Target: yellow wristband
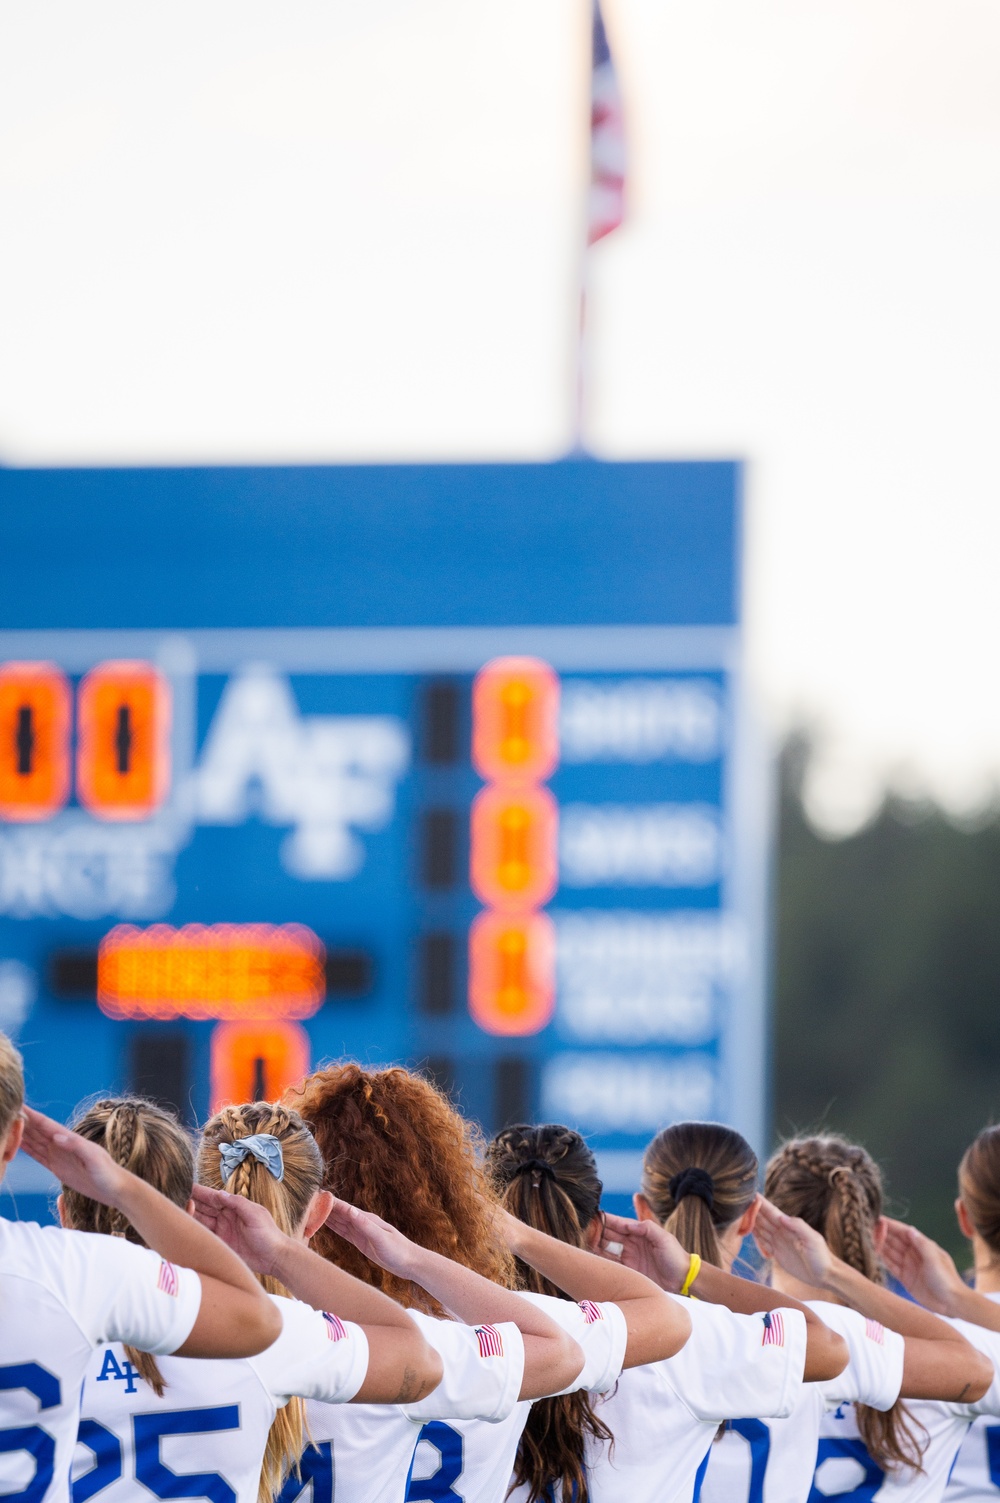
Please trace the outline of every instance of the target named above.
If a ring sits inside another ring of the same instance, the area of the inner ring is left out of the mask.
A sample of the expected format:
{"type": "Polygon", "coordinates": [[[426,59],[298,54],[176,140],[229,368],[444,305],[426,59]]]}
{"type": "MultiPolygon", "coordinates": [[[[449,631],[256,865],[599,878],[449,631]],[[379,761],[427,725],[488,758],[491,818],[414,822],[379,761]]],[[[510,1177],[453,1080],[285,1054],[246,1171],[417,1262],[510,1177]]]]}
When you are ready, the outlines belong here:
{"type": "Polygon", "coordinates": [[[691,1254],[687,1274],[679,1292],[681,1296],[688,1296],[701,1270],[702,1260],[698,1254],[691,1254]]]}

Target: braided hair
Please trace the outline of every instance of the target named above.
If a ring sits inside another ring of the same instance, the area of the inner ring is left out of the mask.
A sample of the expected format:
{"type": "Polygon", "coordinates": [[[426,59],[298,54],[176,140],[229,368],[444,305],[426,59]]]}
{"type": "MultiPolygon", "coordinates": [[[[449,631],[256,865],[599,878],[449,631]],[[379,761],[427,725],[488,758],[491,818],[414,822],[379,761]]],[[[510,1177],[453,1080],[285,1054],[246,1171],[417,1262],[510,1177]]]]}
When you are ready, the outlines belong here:
{"type": "MultiPolygon", "coordinates": [[[[602,1187],[591,1150],[577,1131],[557,1125],[530,1126],[521,1124],[506,1128],[495,1136],[487,1148],[487,1167],[508,1211],[526,1224],[575,1247],[585,1247],[587,1229],[599,1215],[602,1187]]],[[[587,1503],[589,1494],[585,1460],[586,1438],[610,1444],[613,1435],[596,1414],[588,1395],[583,1390],[534,1401],[517,1450],[512,1487],[528,1486],[528,1503],[554,1494],[558,1485],[564,1499],[587,1503]]],[[[518,1260],[518,1270],[522,1287],[551,1296],[566,1297],[548,1280],[518,1260]]]]}
{"type": "MultiPolygon", "coordinates": [[[[178,1119],[168,1110],[140,1097],[126,1096],[100,1099],[81,1113],[71,1125],[83,1137],[104,1147],[114,1161],[152,1186],[177,1206],[185,1207],[190,1200],[194,1178],[194,1156],[192,1140],[178,1119]]],[[[121,1211],[98,1202],[64,1185],[61,1194],[63,1224],[70,1228],[120,1237],[141,1246],[145,1243],[121,1211]]],[[[125,1355],[158,1397],[162,1397],[166,1385],[155,1356],[126,1346],[125,1355]]]]}
{"type": "Polygon", "coordinates": [[[757,1193],[758,1161],[748,1142],[733,1128],[714,1123],[691,1121],[666,1127],[651,1140],[644,1153],[641,1193],[658,1221],[670,1231],[687,1251],[716,1266],[725,1267],[718,1235],[739,1220],[753,1203],[757,1193]]]}
{"type": "MultiPolygon", "coordinates": [[[[323,1160],[314,1138],[299,1114],[280,1104],[260,1102],[222,1108],[203,1128],[197,1156],[197,1182],[244,1197],[266,1208],[282,1231],[292,1236],[300,1229],[313,1198],[323,1185],[323,1160]],[[280,1183],[265,1165],[249,1153],[224,1180],[220,1145],[258,1134],[270,1134],[281,1142],[284,1172],[280,1183]]],[[[301,1398],[293,1397],[277,1413],[269,1431],[259,1486],[259,1503],[272,1503],[290,1470],[299,1476],[300,1459],[306,1443],[305,1407],[301,1398]]],[[[258,1280],[269,1293],[288,1296],[288,1290],[271,1276],[261,1275],[258,1280]]]]}
{"type": "MultiPolygon", "coordinates": [[[[836,1134],[788,1140],[768,1162],[765,1181],[765,1196],[787,1215],[799,1217],[824,1237],[834,1255],[875,1283],[885,1282],[876,1244],[876,1226],[883,1213],[884,1193],[880,1169],[865,1149],[836,1134]]],[[[871,1458],[886,1472],[906,1468],[920,1472],[926,1438],[920,1439],[912,1416],[898,1399],[891,1409],[883,1412],[856,1402],[855,1411],[859,1433],[871,1458]]]]}

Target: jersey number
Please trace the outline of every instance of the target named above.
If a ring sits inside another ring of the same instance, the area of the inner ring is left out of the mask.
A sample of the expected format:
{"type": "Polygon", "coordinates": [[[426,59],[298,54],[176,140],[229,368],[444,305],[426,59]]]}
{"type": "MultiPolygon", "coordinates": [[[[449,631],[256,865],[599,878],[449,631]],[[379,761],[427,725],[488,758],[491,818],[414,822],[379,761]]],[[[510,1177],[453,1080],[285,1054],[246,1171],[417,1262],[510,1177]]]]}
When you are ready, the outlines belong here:
{"type": "MultiPolygon", "coordinates": [[[[4,1503],[41,1503],[53,1479],[56,1444],[53,1436],[39,1425],[31,1425],[0,1430],[0,1454],[25,1451],[33,1458],[35,1473],[24,1490],[3,1494],[4,1503]]],[[[0,1367],[0,1392],[25,1389],[36,1398],[41,1411],[59,1406],[61,1402],[61,1388],[59,1379],[34,1361],[0,1367]]]]}
{"type": "Polygon", "coordinates": [[[988,1426],[985,1431],[988,1468],[991,1481],[995,1487],[1000,1488],[1000,1426],[988,1426]]]}
{"type": "Polygon", "coordinates": [[[298,1476],[293,1472],[287,1477],[275,1503],[294,1503],[307,1486],[312,1485],[312,1503],[333,1503],[334,1466],[332,1448],[332,1442],[328,1441],[318,1445],[309,1445],[301,1456],[298,1476]]]}
{"type": "MultiPolygon", "coordinates": [[[[748,1441],[750,1452],[751,1468],[747,1503],[763,1503],[763,1490],[770,1445],[770,1433],[768,1427],[759,1419],[742,1419],[729,1422],[728,1428],[748,1441]]],[[[712,1454],[710,1447],[696,1475],[692,1503],[700,1503],[701,1489],[712,1454]]]]}
{"type": "Polygon", "coordinates": [[[870,1503],[886,1475],[869,1456],[863,1443],[858,1439],[819,1439],[817,1455],[817,1472],[824,1462],[833,1458],[849,1458],[857,1461],[864,1470],[864,1477],[852,1491],[832,1494],[820,1490],[814,1481],[807,1503],[829,1503],[829,1498],[835,1498],[840,1503],[870,1503]]]}
{"type": "Polygon", "coordinates": [[[415,1478],[410,1474],[407,1484],[406,1503],[464,1503],[463,1496],[454,1487],[462,1473],[464,1462],[463,1448],[464,1444],[462,1434],[442,1421],[430,1421],[422,1427],[417,1442],[426,1441],[438,1452],[440,1459],[437,1469],[427,1477],[415,1478]]]}
{"type": "MultiPolygon", "coordinates": [[[[222,1475],[216,1472],[176,1473],[162,1462],[159,1444],[164,1436],[205,1434],[240,1429],[239,1405],[229,1405],[210,1408],[133,1416],[133,1427],[136,1479],[156,1497],[164,1500],[204,1498],[211,1503],[237,1503],[236,1492],[222,1475]]],[[[85,1503],[122,1476],[122,1449],[119,1440],[108,1428],[93,1420],[83,1420],[77,1436],[94,1454],[94,1466],[72,1484],[72,1503],[85,1503]]]]}

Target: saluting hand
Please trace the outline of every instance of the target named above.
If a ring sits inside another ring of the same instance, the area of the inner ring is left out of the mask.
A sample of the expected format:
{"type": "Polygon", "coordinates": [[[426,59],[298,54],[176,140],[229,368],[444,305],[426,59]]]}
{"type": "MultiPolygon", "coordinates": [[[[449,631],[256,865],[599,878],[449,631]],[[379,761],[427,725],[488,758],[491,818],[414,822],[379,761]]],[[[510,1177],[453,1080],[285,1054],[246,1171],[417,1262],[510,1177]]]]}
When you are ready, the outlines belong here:
{"type": "Polygon", "coordinates": [[[413,1245],[405,1235],[380,1217],[335,1197],[325,1225],[354,1246],[374,1263],[401,1278],[411,1279],[413,1245]]]}
{"type": "Polygon", "coordinates": [[[103,1204],[116,1206],[133,1177],[114,1161],[104,1148],[41,1113],[26,1107],[23,1112],[25,1125],[22,1147],[27,1154],[48,1169],[63,1185],[103,1204]]]}
{"type": "Polygon", "coordinates": [[[775,1260],[786,1273],[813,1287],[824,1288],[833,1266],[833,1256],[824,1238],[800,1218],[789,1217],[761,1196],[753,1235],[764,1256],[775,1260]]]}
{"type": "Polygon", "coordinates": [[[596,1250],[602,1256],[642,1274],[666,1290],[677,1293],[684,1283],[690,1264],[690,1256],[677,1239],[657,1222],[652,1220],[635,1220],[608,1213],[604,1215],[601,1239],[596,1250]]]}
{"type": "Polygon", "coordinates": [[[242,1196],[196,1184],[192,1192],[196,1218],[203,1226],[212,1231],[257,1274],[275,1276],[274,1271],[279,1255],[289,1240],[276,1224],[267,1209],[242,1196]]]}
{"type": "Polygon", "coordinates": [[[951,1315],[955,1294],[965,1294],[966,1288],[950,1255],[930,1238],[914,1227],[885,1217],[886,1238],[881,1257],[891,1273],[922,1306],[938,1314],[951,1315]]]}

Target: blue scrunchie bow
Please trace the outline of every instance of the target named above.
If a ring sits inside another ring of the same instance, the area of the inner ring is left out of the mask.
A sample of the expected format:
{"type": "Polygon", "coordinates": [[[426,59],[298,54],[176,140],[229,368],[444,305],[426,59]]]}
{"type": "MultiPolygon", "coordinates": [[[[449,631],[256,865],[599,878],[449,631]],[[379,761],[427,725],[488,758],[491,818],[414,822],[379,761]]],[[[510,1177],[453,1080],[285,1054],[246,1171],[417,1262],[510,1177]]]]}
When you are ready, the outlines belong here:
{"type": "Polygon", "coordinates": [[[278,1182],[282,1181],[284,1173],[283,1154],[280,1140],[271,1134],[253,1134],[230,1143],[223,1142],[218,1145],[221,1159],[223,1183],[227,1183],[240,1164],[250,1155],[259,1161],[278,1182]]]}

